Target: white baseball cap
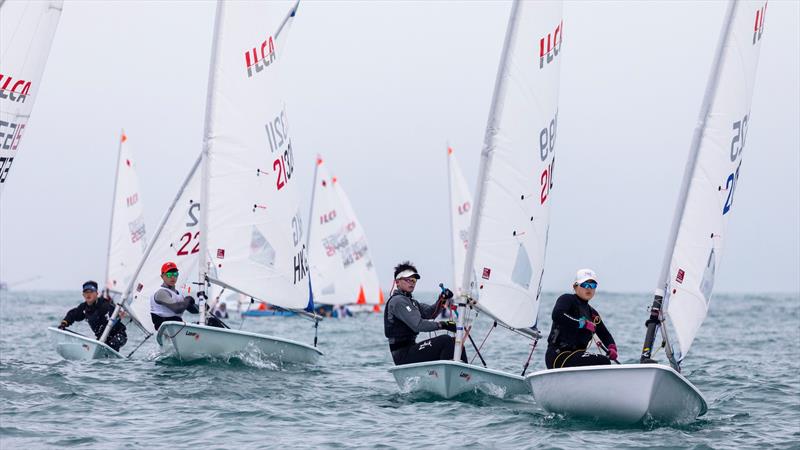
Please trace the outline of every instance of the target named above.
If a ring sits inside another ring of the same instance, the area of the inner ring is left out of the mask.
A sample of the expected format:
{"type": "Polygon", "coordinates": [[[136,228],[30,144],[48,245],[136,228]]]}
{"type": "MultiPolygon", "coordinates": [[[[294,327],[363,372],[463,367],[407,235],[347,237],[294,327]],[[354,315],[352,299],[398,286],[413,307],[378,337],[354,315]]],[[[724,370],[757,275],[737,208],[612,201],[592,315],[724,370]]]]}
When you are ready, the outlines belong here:
{"type": "Polygon", "coordinates": [[[576,276],[575,278],[574,285],[577,285],[586,281],[591,280],[597,282],[598,280],[596,273],[591,269],[585,268],[587,269],[581,269],[576,272],[576,276]]]}

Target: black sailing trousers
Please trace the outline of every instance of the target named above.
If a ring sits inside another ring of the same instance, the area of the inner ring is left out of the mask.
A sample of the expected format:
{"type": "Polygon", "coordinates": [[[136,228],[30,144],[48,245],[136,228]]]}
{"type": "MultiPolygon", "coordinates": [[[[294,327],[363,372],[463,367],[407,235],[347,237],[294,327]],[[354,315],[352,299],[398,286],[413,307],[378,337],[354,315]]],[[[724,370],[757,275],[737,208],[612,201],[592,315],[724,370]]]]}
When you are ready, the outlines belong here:
{"type": "MultiPolygon", "coordinates": [[[[396,350],[391,353],[395,364],[400,365],[422,362],[441,360],[452,360],[454,355],[455,339],[449,335],[440,335],[433,338],[421,341],[405,347],[396,350]]],[[[462,346],[461,360],[465,363],[468,362],[465,351],[462,346]]]]}
{"type": "Polygon", "coordinates": [[[611,364],[611,360],[605,355],[586,353],[584,349],[577,350],[563,349],[559,351],[553,347],[548,347],[545,357],[546,367],[549,369],[569,367],[574,367],[600,365],[607,365],[611,364]]]}

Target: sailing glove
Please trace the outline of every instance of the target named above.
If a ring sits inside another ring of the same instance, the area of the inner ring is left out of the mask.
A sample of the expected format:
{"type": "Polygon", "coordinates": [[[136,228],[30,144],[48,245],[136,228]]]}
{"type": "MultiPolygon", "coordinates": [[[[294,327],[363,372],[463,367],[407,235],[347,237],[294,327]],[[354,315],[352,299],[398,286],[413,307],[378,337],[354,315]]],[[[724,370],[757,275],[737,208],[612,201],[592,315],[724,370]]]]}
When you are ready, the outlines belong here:
{"type": "Polygon", "coordinates": [[[68,324],[66,320],[62,320],[58,327],[58,329],[59,329],[63,330],[67,328],[68,324]]]}
{"type": "Polygon", "coordinates": [[[438,322],[440,330],[441,329],[446,330],[450,332],[454,332],[455,333],[457,329],[456,327],[456,323],[453,321],[442,321],[438,322]]]}
{"type": "Polygon", "coordinates": [[[615,344],[612,344],[608,346],[608,355],[610,360],[612,360],[616,361],[618,358],[618,353],[617,348],[615,344]]]}
{"type": "Polygon", "coordinates": [[[595,324],[590,320],[586,320],[584,317],[580,318],[578,322],[579,324],[579,328],[584,328],[588,330],[593,333],[595,332],[595,324]]]}

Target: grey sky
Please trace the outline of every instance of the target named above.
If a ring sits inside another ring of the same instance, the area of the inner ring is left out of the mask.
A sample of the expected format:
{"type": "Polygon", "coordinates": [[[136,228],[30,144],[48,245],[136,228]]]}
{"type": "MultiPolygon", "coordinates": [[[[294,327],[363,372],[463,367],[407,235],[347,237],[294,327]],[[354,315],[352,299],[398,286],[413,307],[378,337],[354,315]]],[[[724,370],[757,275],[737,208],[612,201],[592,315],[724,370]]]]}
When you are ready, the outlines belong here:
{"type": "MultiPolygon", "coordinates": [[[[366,231],[384,288],[389,286],[392,265],[402,259],[412,259],[422,271],[421,290],[451,280],[445,142],[453,145],[474,193],[480,151],[509,10],[508,2],[303,2],[294,23],[286,56],[292,79],[286,98],[298,180],[309,195],[314,157],[319,151],[343,184],[366,231]]],[[[66,2],[32,118],[0,203],[0,280],[13,281],[37,274],[44,278],[28,288],[77,288],[87,278],[103,278],[118,131],[124,126],[137,159],[148,230],[152,233],[201,147],[214,4],[210,2],[66,2]]],[[[568,2],[564,8],[564,39],[557,153],[551,229],[544,286],[548,291],[566,289],[576,269],[587,265],[598,272],[602,288],[617,291],[652,291],[657,278],[679,187],[724,10],[723,2],[666,2],[606,3],[568,2]]],[[[741,176],[716,290],[729,292],[800,291],[800,30],[800,3],[770,1],[741,176]]]]}

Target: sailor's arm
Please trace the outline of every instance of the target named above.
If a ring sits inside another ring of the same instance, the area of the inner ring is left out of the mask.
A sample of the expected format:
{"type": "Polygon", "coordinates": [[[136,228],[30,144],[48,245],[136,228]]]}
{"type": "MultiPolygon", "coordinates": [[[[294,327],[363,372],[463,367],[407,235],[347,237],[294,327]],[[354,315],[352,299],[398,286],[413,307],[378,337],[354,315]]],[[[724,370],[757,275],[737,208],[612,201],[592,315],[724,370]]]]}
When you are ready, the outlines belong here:
{"type": "MultiPolygon", "coordinates": [[[[424,320],[418,309],[414,308],[410,301],[404,298],[396,298],[392,303],[392,315],[403,322],[415,332],[435,331],[440,329],[437,322],[430,320],[424,320]]],[[[424,305],[429,307],[431,305],[424,305]]]]}
{"type": "Polygon", "coordinates": [[[568,295],[561,295],[556,302],[552,312],[552,320],[559,325],[564,327],[579,328],[578,317],[574,317],[571,313],[573,302],[572,296],[568,295]]]}
{"type": "Polygon", "coordinates": [[[68,311],[65,316],[61,323],[63,325],[66,327],[70,326],[73,323],[77,321],[81,321],[85,319],[84,304],[84,302],[76,307],[68,311]]]}
{"type": "Polygon", "coordinates": [[[429,305],[421,303],[419,304],[421,317],[425,319],[431,319],[435,318],[438,314],[440,309],[440,302],[438,301],[432,305],[429,305]]]}
{"type": "Polygon", "coordinates": [[[155,302],[168,308],[177,314],[181,314],[182,312],[186,310],[191,301],[191,297],[185,297],[179,301],[174,301],[170,292],[167,289],[163,288],[157,291],[154,298],[155,302]]]}
{"type": "Polygon", "coordinates": [[[606,347],[616,344],[611,334],[608,330],[601,318],[600,321],[596,326],[595,333],[600,339],[606,347]]]}

